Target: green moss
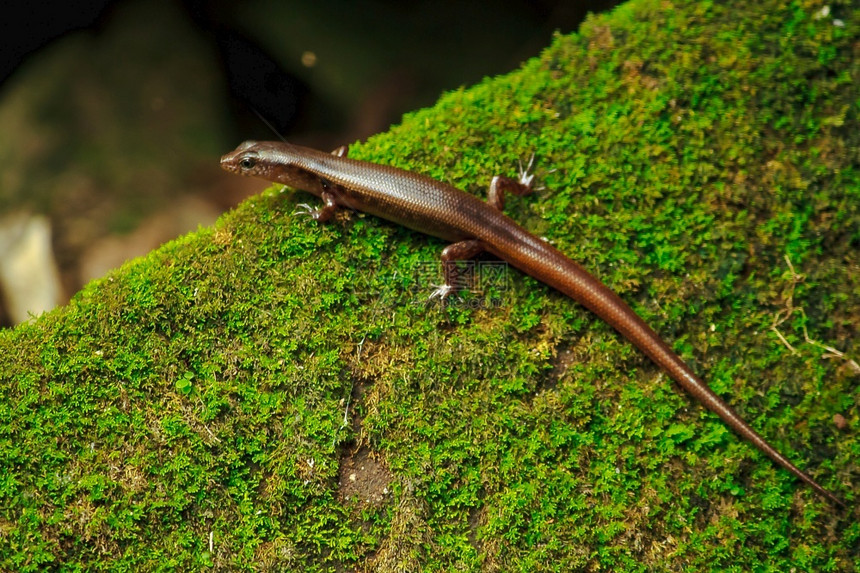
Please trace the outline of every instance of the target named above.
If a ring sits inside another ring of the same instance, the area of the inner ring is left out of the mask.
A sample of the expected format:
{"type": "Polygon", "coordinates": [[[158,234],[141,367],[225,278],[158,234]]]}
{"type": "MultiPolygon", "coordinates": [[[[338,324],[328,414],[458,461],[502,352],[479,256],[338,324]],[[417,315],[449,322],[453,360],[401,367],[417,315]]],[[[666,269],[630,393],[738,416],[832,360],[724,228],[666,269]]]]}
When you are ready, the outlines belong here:
{"type": "Polygon", "coordinates": [[[726,429],[719,420],[679,392],[653,364],[580,306],[513,270],[494,287],[501,305],[436,307],[423,304],[439,271],[421,266],[436,261],[443,243],[367,216],[348,214],[323,227],[291,214],[296,199],[273,188],[222,217],[215,226],[182,238],[88,286],[68,305],[0,336],[0,568],[14,570],[230,569],[331,571],[358,568],[382,570],[849,570],[857,566],[858,376],[846,359],[824,359],[822,348],[804,342],[803,331],[857,360],[860,230],[859,13],[849,2],[833,3],[824,18],[819,4],[767,2],[739,7],[637,0],[585,23],[578,34],[556,38],[548,50],[516,72],[443,97],[435,107],[413,113],[399,126],[352,149],[351,155],[420,171],[481,195],[488,180],[535,152],[544,191],[508,202],[507,212],[578,260],[623,296],[760,432],[849,503],[840,513],[726,429]],[[795,354],[769,329],[790,295],[804,311],[779,326],[795,354]],[[784,256],[806,280],[795,285],[784,256]]]}

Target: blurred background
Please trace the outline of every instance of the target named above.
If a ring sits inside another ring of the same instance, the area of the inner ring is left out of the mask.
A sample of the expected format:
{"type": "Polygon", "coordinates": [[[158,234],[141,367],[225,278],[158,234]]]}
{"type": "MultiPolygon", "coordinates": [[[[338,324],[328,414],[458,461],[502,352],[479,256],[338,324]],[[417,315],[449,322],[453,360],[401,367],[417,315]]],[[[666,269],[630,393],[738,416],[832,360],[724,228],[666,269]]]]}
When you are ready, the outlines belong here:
{"type": "Polygon", "coordinates": [[[493,2],[446,0],[403,2],[383,0],[255,0],[238,3],[216,0],[82,0],[74,3],[51,0],[41,4],[5,2],[0,43],[0,326],[7,327],[63,303],[85,283],[179,235],[211,223],[222,212],[265,187],[264,182],[227,175],[219,169],[218,158],[244,140],[277,138],[257,114],[290,141],[325,149],[363,139],[398,122],[404,112],[431,105],[441,93],[514,69],[548,45],[554,32],[574,32],[587,13],[608,10],[621,0],[512,0],[493,2]]]}

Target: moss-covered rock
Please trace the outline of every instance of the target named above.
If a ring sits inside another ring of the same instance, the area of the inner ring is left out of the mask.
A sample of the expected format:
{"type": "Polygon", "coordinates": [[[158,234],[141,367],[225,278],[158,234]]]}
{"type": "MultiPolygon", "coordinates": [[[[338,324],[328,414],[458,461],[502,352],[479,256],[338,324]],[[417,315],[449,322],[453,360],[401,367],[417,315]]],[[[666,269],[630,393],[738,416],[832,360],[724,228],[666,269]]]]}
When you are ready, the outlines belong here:
{"type": "Polygon", "coordinates": [[[443,571],[456,570],[851,570],[858,556],[858,369],[860,309],[860,12],[852,2],[768,1],[743,5],[635,0],[606,16],[588,19],[578,34],[557,38],[546,52],[514,73],[456,92],[351,151],[351,156],[418,170],[480,195],[493,174],[514,172],[518,160],[536,153],[543,191],[508,201],[507,212],[575,258],[617,291],[773,444],[848,502],[837,510],[726,429],[720,420],[677,390],[661,371],[584,308],[514,270],[493,277],[491,305],[476,296],[445,308],[425,305],[442,242],[360,214],[346,214],[324,227],[292,214],[298,198],[273,188],[222,217],[216,226],[182,238],[86,287],[70,304],[0,336],[0,569],[21,571],[186,569],[443,571]],[[840,358],[803,337],[844,352],[840,358]]]}

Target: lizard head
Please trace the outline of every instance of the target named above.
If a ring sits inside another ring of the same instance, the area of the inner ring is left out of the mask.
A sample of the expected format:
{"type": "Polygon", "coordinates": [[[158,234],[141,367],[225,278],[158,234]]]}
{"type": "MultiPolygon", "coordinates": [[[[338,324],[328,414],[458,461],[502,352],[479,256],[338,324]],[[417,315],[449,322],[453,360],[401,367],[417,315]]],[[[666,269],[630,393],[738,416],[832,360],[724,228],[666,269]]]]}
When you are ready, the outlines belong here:
{"type": "Polygon", "coordinates": [[[236,174],[261,178],[271,182],[280,183],[319,195],[320,182],[319,177],[310,172],[305,166],[303,159],[306,154],[303,148],[283,142],[268,142],[246,141],[240,145],[233,151],[223,156],[220,161],[221,166],[224,170],[236,174]]]}

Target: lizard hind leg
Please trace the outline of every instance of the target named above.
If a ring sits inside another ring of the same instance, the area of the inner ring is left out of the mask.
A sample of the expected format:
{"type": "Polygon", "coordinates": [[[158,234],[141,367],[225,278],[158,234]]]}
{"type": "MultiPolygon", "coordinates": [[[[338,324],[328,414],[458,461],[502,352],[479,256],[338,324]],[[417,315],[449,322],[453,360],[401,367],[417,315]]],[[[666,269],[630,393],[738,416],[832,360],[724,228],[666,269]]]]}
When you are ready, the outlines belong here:
{"type": "Polygon", "coordinates": [[[505,176],[495,176],[492,180],[488,192],[487,203],[494,208],[500,211],[504,210],[504,197],[505,193],[512,193],[519,196],[526,195],[534,191],[533,184],[535,175],[530,171],[534,163],[534,154],[533,154],[524,170],[521,163],[520,165],[518,178],[514,178],[505,176]]]}
{"type": "Polygon", "coordinates": [[[472,239],[451,244],[442,251],[441,258],[444,275],[444,284],[437,287],[429,298],[439,298],[443,300],[456,291],[471,288],[472,273],[468,267],[465,271],[457,265],[458,261],[470,260],[486,249],[483,241],[472,239]]]}

